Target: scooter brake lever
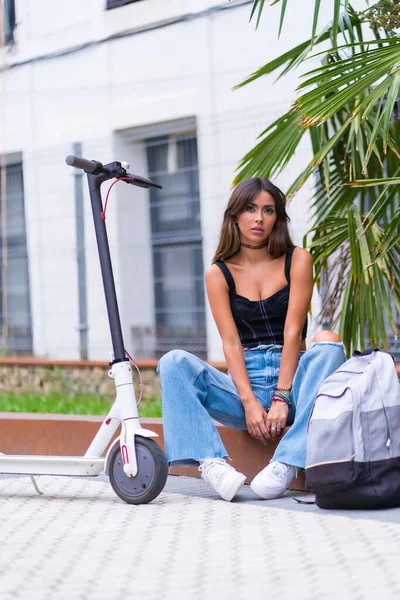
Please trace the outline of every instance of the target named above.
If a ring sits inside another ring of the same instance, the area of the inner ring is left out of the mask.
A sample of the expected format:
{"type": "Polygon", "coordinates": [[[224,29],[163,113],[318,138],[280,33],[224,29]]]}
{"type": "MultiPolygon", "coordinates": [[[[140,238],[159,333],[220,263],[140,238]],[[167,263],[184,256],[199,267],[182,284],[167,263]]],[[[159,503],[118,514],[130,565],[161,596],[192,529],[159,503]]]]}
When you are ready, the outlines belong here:
{"type": "Polygon", "coordinates": [[[126,183],[130,184],[146,189],[153,187],[158,189],[162,189],[161,185],[157,184],[146,178],[132,174],[127,172],[125,177],[129,177],[132,181],[126,181],[126,183]]]}

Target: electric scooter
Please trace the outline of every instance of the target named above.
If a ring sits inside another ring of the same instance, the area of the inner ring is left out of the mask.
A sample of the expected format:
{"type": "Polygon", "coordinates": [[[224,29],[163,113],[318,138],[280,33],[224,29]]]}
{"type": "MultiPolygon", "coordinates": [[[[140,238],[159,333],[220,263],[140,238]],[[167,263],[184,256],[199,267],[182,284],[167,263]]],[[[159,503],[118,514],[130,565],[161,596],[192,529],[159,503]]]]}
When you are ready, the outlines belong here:
{"type": "Polygon", "coordinates": [[[145,178],[127,173],[127,163],[114,162],[104,165],[97,161],[69,155],[66,159],[67,165],[86,171],[88,183],[107,309],[113,352],[108,375],[114,380],[116,389],[116,399],[108,414],[83,457],[72,456],[0,455],[0,474],[30,475],[37,493],[41,493],[35,481],[34,475],[42,475],[94,477],[104,473],[108,476],[113,490],[124,501],[131,504],[142,504],[150,502],[156,498],[164,488],[167,479],[168,467],[164,453],[153,438],[158,437],[156,433],[141,427],[138,414],[131,365],[124,348],[122,332],[100,189],[102,182],[116,178],[142,188],[162,187],[145,178]],[[120,424],[121,435],[113,441],[104,458],[104,452],[111,441],[120,424]]]}

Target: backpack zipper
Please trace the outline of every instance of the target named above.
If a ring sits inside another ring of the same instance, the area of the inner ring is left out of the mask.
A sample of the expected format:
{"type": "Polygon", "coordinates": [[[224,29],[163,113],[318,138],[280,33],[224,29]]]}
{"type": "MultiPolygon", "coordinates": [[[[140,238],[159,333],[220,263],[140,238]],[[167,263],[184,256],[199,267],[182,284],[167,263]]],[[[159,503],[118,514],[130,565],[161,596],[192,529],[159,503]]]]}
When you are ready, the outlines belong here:
{"type": "MultiPolygon", "coordinates": [[[[384,403],[384,397],[382,393],[381,394],[381,401],[384,414],[387,428],[387,438],[386,443],[385,445],[389,453],[390,450],[391,440],[391,434],[390,425],[387,413],[385,404],[384,403]]],[[[374,373],[377,380],[379,390],[381,390],[380,386],[379,385],[379,381],[377,377],[375,367],[374,369],[374,373]]]]}
{"type": "Polygon", "coordinates": [[[385,445],[388,451],[390,450],[391,441],[391,437],[390,426],[386,410],[386,405],[385,407],[384,402],[382,398],[382,406],[386,422],[387,430],[387,438],[386,443],[385,445]]]}

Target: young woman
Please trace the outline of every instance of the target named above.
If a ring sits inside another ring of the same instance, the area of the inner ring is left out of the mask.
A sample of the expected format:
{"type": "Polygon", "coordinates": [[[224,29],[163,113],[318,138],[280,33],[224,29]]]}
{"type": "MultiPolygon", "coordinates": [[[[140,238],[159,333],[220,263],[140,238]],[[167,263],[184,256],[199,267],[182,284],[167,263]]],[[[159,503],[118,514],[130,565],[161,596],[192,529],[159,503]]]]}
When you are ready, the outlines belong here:
{"type": "Polygon", "coordinates": [[[180,350],[169,351],[161,360],[158,367],[162,387],[164,435],[168,462],[179,464],[198,464],[203,477],[224,500],[231,501],[245,480],[245,475],[238,472],[226,461],[228,455],[212,419],[232,428],[247,429],[250,435],[263,442],[279,437],[286,424],[293,425],[280,441],[271,462],[252,481],[251,488],[258,497],[269,499],[281,496],[290,484],[298,469],[305,466],[307,424],[319,385],[345,361],[343,344],[335,333],[323,330],[315,335],[310,347],[306,352],[307,314],[310,306],[313,284],[313,269],[311,256],[305,249],[294,247],[289,234],[285,195],[267,179],[251,178],[241,183],[234,189],[224,214],[219,244],[212,265],[206,272],[206,288],[211,309],[222,340],[223,349],[229,372],[224,374],[187,352],[180,350]]]}

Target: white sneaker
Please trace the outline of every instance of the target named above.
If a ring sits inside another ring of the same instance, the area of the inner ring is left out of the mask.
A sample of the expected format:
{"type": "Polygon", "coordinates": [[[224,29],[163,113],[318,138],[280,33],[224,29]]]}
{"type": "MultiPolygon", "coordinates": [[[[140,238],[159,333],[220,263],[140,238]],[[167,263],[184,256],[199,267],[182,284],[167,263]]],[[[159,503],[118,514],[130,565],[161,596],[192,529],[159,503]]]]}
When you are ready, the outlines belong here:
{"type": "Polygon", "coordinates": [[[272,462],[259,473],[252,481],[250,485],[251,488],[254,493],[261,498],[266,499],[272,499],[280,497],[288,487],[296,475],[297,469],[293,466],[276,461],[272,462]]]}
{"type": "Polygon", "coordinates": [[[244,474],[238,472],[223,459],[217,458],[210,458],[204,460],[198,469],[201,473],[201,477],[226,501],[231,501],[236,494],[240,487],[244,484],[246,477],[244,474]]]}

